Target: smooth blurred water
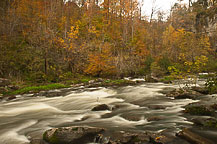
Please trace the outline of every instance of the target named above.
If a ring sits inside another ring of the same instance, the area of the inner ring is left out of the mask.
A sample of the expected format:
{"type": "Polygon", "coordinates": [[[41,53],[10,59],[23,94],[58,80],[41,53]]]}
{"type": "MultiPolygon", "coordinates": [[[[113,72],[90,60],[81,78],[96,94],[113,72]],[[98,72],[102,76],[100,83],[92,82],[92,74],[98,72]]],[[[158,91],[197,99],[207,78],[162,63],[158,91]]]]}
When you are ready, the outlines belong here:
{"type": "Polygon", "coordinates": [[[195,100],[186,99],[178,100],[174,100],[165,96],[165,95],[159,92],[165,88],[172,87],[176,88],[179,86],[173,85],[174,86],[161,83],[147,83],[142,85],[121,87],[115,89],[113,88],[85,88],[78,91],[71,91],[66,96],[62,96],[49,98],[41,96],[42,97],[36,97],[22,96],[14,101],[0,102],[0,144],[23,144],[28,143],[31,137],[40,138],[45,130],[54,127],[77,125],[84,125],[100,127],[117,130],[124,130],[143,131],[147,130],[157,132],[167,129],[173,132],[175,132],[181,129],[179,128],[191,126],[192,123],[187,122],[180,112],[184,109],[182,107],[190,103],[195,102],[195,100]],[[90,111],[93,107],[100,104],[106,104],[115,109],[112,111],[90,111]],[[161,117],[161,120],[148,122],[146,118],[156,116],[161,117]],[[157,106],[166,107],[162,109],[152,109],[152,106],[157,106]],[[130,120],[133,116],[136,120],[130,120]]]}

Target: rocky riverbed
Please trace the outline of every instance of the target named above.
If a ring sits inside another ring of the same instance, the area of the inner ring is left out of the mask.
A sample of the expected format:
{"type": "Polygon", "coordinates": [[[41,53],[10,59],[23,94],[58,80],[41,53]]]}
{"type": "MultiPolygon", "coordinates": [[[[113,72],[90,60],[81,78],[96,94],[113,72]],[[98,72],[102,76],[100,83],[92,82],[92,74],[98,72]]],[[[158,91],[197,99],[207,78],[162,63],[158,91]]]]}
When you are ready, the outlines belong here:
{"type": "Polygon", "coordinates": [[[217,95],[208,95],[198,90],[193,89],[188,91],[180,91],[177,85],[158,83],[142,83],[137,85],[116,87],[91,87],[80,86],[56,90],[40,92],[35,94],[29,94],[18,96],[14,99],[9,101],[2,101],[0,107],[0,142],[6,144],[11,144],[15,143],[22,144],[33,143],[31,144],[60,143],[92,143],[126,143],[130,144],[137,143],[156,143],[163,144],[174,143],[178,144],[199,143],[198,138],[201,142],[210,143],[215,143],[216,136],[216,99],[217,95]]]}

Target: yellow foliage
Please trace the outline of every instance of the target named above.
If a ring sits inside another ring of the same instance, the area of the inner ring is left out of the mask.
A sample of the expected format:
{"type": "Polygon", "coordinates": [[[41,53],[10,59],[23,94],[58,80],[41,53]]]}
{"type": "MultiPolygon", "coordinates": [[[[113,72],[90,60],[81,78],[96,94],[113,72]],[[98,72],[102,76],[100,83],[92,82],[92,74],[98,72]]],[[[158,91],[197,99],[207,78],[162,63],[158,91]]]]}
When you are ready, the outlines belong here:
{"type": "Polygon", "coordinates": [[[85,69],[85,73],[95,76],[100,75],[107,75],[113,73],[114,73],[114,69],[115,69],[114,65],[112,63],[112,59],[110,49],[110,45],[107,43],[105,43],[101,49],[101,50],[95,52],[91,54],[89,54],[89,63],[86,70],[85,69]]]}
{"type": "Polygon", "coordinates": [[[170,25],[166,30],[163,35],[163,45],[165,48],[164,52],[168,54],[167,55],[176,62],[181,61],[189,61],[193,62],[195,57],[197,56],[204,55],[209,55],[207,54],[211,51],[209,39],[207,36],[203,36],[199,37],[195,34],[191,32],[186,31],[183,29],[178,29],[176,30],[170,25]]]}

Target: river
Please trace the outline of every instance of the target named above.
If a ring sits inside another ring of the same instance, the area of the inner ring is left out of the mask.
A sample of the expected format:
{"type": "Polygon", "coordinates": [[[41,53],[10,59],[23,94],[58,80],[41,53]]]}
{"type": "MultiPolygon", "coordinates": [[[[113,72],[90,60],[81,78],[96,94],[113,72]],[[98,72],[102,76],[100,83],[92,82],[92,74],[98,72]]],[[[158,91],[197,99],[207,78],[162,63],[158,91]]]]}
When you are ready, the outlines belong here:
{"type": "MultiPolygon", "coordinates": [[[[51,97],[40,96],[38,97],[31,97],[31,95],[24,95],[12,101],[4,101],[0,102],[0,144],[28,144],[31,137],[37,138],[36,137],[40,138],[45,130],[55,127],[77,125],[84,125],[100,127],[117,130],[149,131],[154,132],[159,132],[166,129],[169,132],[174,133],[185,127],[189,127],[193,124],[185,119],[182,115],[183,106],[196,101],[197,100],[185,99],[175,100],[165,96],[161,91],[166,88],[177,88],[179,86],[160,83],[147,83],[134,86],[128,86],[113,88],[106,88],[102,87],[94,88],[80,88],[76,90],[69,91],[65,96],[51,97]],[[91,111],[91,108],[100,104],[106,104],[115,109],[111,111],[91,111]],[[154,116],[161,119],[157,121],[148,121],[147,119],[154,116]]],[[[61,91],[60,89],[55,91],[61,91]]]]}

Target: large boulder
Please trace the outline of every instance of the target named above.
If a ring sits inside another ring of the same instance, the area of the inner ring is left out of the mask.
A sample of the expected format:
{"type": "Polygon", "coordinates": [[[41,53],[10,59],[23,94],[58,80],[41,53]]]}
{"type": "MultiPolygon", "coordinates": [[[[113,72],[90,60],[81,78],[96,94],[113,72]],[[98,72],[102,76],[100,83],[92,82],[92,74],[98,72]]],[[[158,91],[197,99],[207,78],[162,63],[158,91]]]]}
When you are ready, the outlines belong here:
{"type": "Polygon", "coordinates": [[[50,144],[84,144],[89,142],[93,142],[95,137],[99,134],[103,133],[105,129],[93,127],[81,126],[73,126],[71,127],[70,127],[55,128],[48,130],[44,133],[43,138],[46,141],[50,144]]]}
{"type": "Polygon", "coordinates": [[[100,104],[102,105],[98,105],[93,108],[92,111],[99,111],[110,110],[110,107],[109,106],[105,104],[100,104]]]}
{"type": "Polygon", "coordinates": [[[11,81],[7,79],[1,78],[0,79],[0,87],[4,87],[10,85],[11,83],[11,81]]]}
{"type": "Polygon", "coordinates": [[[202,96],[202,94],[198,92],[191,90],[176,89],[176,90],[171,91],[170,93],[166,94],[166,96],[175,98],[176,99],[196,99],[200,96],[202,96]]]}
{"type": "Polygon", "coordinates": [[[187,106],[186,105],[184,112],[187,113],[191,114],[192,115],[197,115],[210,116],[214,113],[213,112],[209,107],[210,106],[198,104],[191,104],[187,106]]]}

